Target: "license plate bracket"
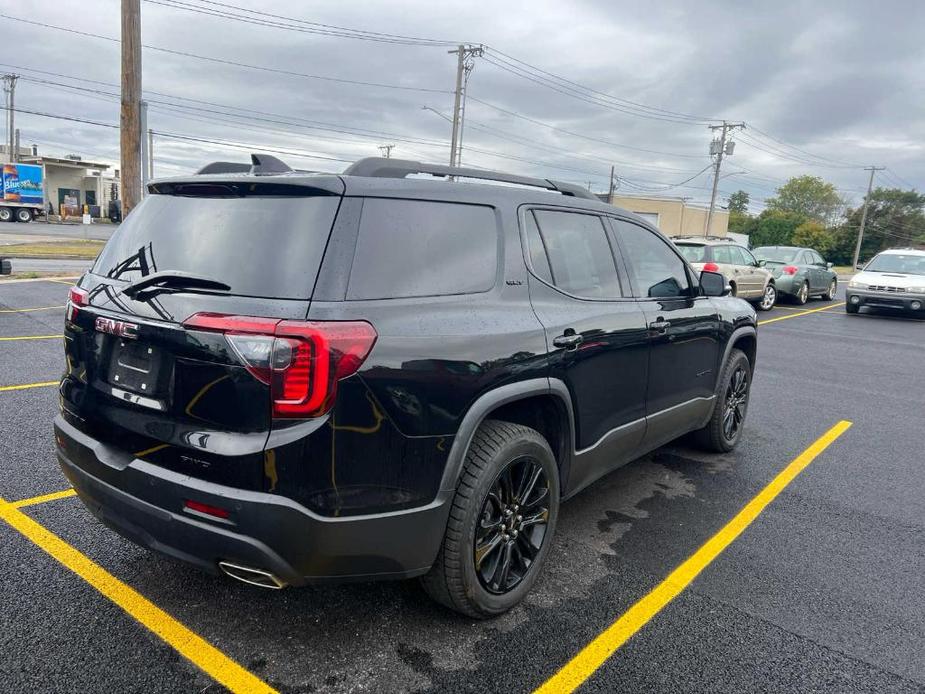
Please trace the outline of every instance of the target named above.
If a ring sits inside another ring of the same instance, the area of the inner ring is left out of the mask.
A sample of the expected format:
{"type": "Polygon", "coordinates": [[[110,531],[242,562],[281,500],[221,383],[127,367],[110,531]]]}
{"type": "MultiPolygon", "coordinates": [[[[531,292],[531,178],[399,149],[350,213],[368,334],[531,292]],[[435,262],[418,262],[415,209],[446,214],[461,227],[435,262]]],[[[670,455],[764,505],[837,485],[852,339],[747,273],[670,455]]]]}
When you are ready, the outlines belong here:
{"type": "Polygon", "coordinates": [[[118,339],[113,345],[110,359],[108,381],[112,385],[136,393],[153,397],[160,395],[162,390],[162,375],[164,368],[165,357],[155,346],[123,339],[118,339]]]}

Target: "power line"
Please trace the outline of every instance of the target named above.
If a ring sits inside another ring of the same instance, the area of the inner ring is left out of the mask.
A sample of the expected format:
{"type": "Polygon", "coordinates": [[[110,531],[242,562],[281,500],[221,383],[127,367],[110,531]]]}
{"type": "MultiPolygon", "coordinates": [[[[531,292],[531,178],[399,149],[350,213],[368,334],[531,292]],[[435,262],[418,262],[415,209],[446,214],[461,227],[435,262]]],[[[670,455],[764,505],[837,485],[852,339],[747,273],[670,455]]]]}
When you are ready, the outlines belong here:
{"type": "Polygon", "coordinates": [[[623,104],[652,112],[676,117],[690,121],[702,123],[719,120],[715,117],[698,116],[647,105],[620,97],[616,97],[607,93],[585,86],[547,71],[518,59],[491,46],[485,46],[490,52],[507,59],[508,65],[512,62],[518,63],[528,69],[546,76],[552,79],[623,104]]]}
{"type": "Polygon", "coordinates": [[[863,164],[858,164],[846,162],[815,154],[785,142],[777,138],[749,123],[749,129],[764,137],[769,139],[778,144],[792,149],[809,157],[825,161],[830,164],[834,164],[840,167],[851,168],[863,168],[863,164]]]}
{"type": "Polygon", "coordinates": [[[300,19],[208,0],[199,0],[200,6],[181,0],[144,0],[147,2],[225,18],[290,30],[327,36],[406,45],[435,46],[447,46],[456,45],[460,41],[450,41],[362,30],[300,19]],[[215,6],[223,9],[219,10],[200,5],[215,6]],[[242,16],[228,10],[247,13],[242,16]]]}
{"type": "Polygon", "coordinates": [[[668,116],[663,116],[635,110],[590,95],[573,88],[562,86],[549,80],[545,80],[531,73],[513,66],[499,62],[493,57],[485,55],[483,59],[500,69],[556,92],[566,95],[586,103],[613,111],[649,119],[684,124],[695,124],[695,122],[668,116]]]}
{"type": "Polygon", "coordinates": [[[703,155],[693,155],[667,152],[626,145],[576,132],[553,125],[496,105],[470,95],[468,99],[496,111],[567,135],[610,146],[644,153],[655,154],[674,157],[703,159],[703,155]]]}
{"type": "MultiPolygon", "coordinates": [[[[445,94],[453,93],[447,90],[356,80],[319,75],[257,65],[208,56],[147,44],[142,44],[143,48],[168,54],[197,59],[219,64],[308,79],[359,86],[428,93],[445,94]]],[[[0,13],[0,17],[24,23],[116,43],[121,42],[117,38],[26,19],[0,13]]]]}

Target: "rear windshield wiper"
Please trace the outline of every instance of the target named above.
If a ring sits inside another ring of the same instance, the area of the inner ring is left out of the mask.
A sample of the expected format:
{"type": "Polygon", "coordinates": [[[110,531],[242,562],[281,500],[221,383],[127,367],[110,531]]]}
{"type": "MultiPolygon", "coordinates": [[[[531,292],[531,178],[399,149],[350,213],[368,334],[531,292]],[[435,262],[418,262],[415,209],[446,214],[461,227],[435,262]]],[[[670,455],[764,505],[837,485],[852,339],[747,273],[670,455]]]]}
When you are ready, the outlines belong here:
{"type": "Polygon", "coordinates": [[[174,288],[183,289],[208,289],[226,291],[231,289],[230,285],[210,278],[200,276],[190,273],[178,271],[159,271],[146,276],[132,282],[122,289],[122,293],[133,298],[146,289],[157,290],[174,288]]]}

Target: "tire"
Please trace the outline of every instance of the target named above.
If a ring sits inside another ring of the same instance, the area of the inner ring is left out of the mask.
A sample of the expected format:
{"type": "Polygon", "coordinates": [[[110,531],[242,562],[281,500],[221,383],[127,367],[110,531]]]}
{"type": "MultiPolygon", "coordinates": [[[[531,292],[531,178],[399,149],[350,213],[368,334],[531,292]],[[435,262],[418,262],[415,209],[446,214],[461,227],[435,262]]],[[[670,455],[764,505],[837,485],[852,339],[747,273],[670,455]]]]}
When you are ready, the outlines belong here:
{"type": "Polygon", "coordinates": [[[0,222],[10,222],[14,220],[13,212],[11,208],[4,207],[0,207],[0,222]]]}
{"type": "Polygon", "coordinates": [[[859,306],[849,303],[845,304],[846,313],[851,314],[857,314],[859,311],[859,306]]]}
{"type": "Polygon", "coordinates": [[[718,382],[714,410],[707,425],[694,433],[695,441],[706,450],[719,453],[729,452],[738,444],[742,434],[749,401],[752,371],[748,358],[740,349],[733,348],[723,368],[718,382]],[[726,415],[731,391],[735,393],[735,398],[739,403],[732,416],[737,418],[737,425],[732,435],[728,434],[726,415]],[[745,378],[743,391],[739,393],[739,388],[732,381],[742,372],[745,378]],[[739,399],[744,395],[744,400],[739,399]]]}
{"type": "Polygon", "coordinates": [[[27,208],[18,208],[15,212],[15,218],[17,222],[27,223],[32,221],[33,217],[32,211],[27,208]]]}
{"type": "Polygon", "coordinates": [[[425,590],[433,599],[447,607],[470,617],[483,619],[502,614],[516,605],[527,595],[541,571],[552,544],[559,508],[559,477],[555,458],[546,439],[532,428],[497,420],[485,420],[476,432],[469,447],[452,505],[444,538],[435,563],[421,581],[425,590]],[[523,499],[518,499],[515,488],[538,469],[543,473],[523,499]],[[546,518],[528,526],[520,524],[520,504],[512,505],[511,501],[526,501],[533,518],[546,518]],[[483,553],[480,565],[476,564],[476,540],[478,531],[484,531],[482,547],[491,547],[483,553]],[[510,570],[503,580],[494,581],[506,556],[510,570]],[[545,495],[539,493],[545,480],[545,495]],[[512,494],[503,493],[505,486],[512,494]]]}
{"type": "Polygon", "coordinates": [[[824,301],[832,301],[835,299],[837,291],[837,279],[833,279],[831,282],[827,291],[823,296],[824,301]]]}
{"type": "Polygon", "coordinates": [[[765,289],[765,292],[763,297],[756,305],[759,310],[766,311],[773,309],[777,301],[777,291],[775,285],[769,282],[765,289]]]}
{"type": "Polygon", "coordinates": [[[809,296],[809,286],[808,282],[804,281],[799,290],[794,294],[794,298],[795,302],[799,305],[804,305],[808,302],[809,296]]]}

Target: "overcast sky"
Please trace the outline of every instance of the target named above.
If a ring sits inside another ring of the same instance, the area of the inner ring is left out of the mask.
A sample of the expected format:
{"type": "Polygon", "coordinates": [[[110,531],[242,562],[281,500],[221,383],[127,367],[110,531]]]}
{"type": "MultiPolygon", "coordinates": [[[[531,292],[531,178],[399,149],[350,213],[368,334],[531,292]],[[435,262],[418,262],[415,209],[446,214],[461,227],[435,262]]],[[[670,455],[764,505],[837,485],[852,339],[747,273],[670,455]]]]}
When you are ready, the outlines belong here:
{"type": "MultiPolygon", "coordinates": [[[[324,2],[273,0],[237,0],[237,6],[300,20],[295,22],[251,14],[254,19],[314,29],[308,22],[445,41],[482,43],[496,50],[477,60],[470,81],[463,163],[572,181],[605,191],[613,162],[622,192],[650,192],[708,200],[710,180],[708,150],[711,134],[704,119],[744,120],[748,126],[724,166],[720,189],[726,194],[740,188],[751,192],[755,211],[786,177],[809,173],[831,180],[852,203],[860,200],[867,178],[861,166],[875,164],[890,167],[876,179],[880,185],[925,188],[925,2],[913,1],[622,2],[613,0],[438,3],[431,0],[324,2]],[[517,76],[497,65],[507,54],[532,66],[531,77],[517,76]],[[536,67],[581,85],[550,87],[536,67]]],[[[347,163],[303,155],[349,160],[378,154],[377,144],[395,144],[392,156],[447,162],[450,123],[423,106],[450,115],[456,58],[442,45],[410,45],[362,40],[262,26],[142,0],[143,44],[287,72],[402,87],[351,84],[243,67],[150,49],[143,51],[143,82],[150,105],[149,126],[155,130],[155,175],[186,173],[213,159],[246,159],[246,150],[177,138],[190,137],[288,151],[278,155],[297,168],[340,171],[347,163]]],[[[119,46],[117,42],[0,18],[4,39],[2,71],[18,73],[17,108],[113,124],[118,123],[119,46]]],[[[45,155],[75,154],[117,164],[118,130],[24,113],[16,115],[24,144],[36,143],[45,155]]],[[[3,14],[110,37],[119,37],[119,0],[39,0],[29,3],[0,2],[3,14]]],[[[213,14],[219,4],[182,0],[213,14]]]]}

